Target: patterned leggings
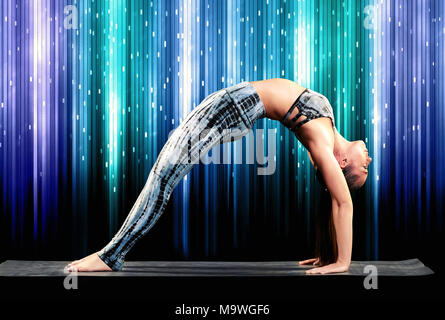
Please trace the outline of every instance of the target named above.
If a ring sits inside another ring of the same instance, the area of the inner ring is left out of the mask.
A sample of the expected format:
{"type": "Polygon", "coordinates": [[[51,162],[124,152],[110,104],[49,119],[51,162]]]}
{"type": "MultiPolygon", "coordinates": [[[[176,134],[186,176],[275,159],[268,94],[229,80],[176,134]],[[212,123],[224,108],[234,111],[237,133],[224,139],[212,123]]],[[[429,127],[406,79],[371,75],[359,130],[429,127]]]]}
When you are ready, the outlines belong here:
{"type": "Polygon", "coordinates": [[[99,256],[112,270],[117,271],[122,269],[125,256],[138,240],[151,229],[163,212],[175,187],[199,160],[201,156],[206,154],[215,146],[226,141],[235,141],[246,135],[258,119],[265,117],[265,108],[254,87],[248,82],[242,82],[233,86],[216,91],[209,95],[196,107],[190,112],[184,120],[174,131],[163,147],[152,169],[142,190],[120,229],[108,244],[98,252],[99,256]]]}

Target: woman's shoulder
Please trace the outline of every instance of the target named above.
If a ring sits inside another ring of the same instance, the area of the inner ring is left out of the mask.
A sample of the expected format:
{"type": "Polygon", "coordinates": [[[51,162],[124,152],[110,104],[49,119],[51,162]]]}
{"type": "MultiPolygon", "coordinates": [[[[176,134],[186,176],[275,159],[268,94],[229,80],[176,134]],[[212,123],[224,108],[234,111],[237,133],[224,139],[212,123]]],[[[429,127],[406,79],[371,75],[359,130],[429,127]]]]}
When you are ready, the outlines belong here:
{"type": "Polygon", "coordinates": [[[300,142],[309,150],[315,148],[323,147],[327,146],[333,149],[336,131],[336,129],[332,130],[332,126],[330,118],[325,117],[313,119],[308,122],[299,129],[297,137],[300,142]]]}

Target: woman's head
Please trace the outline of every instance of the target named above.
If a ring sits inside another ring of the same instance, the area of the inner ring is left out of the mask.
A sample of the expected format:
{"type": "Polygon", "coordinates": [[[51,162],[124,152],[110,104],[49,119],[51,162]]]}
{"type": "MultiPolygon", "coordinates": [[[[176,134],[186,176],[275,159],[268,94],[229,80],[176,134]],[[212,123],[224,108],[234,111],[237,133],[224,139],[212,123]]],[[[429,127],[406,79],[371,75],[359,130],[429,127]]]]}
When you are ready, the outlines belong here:
{"type": "Polygon", "coordinates": [[[367,168],[372,160],[373,159],[369,157],[367,148],[365,143],[361,140],[351,142],[344,155],[341,157],[339,162],[348,185],[350,190],[355,190],[361,188],[364,184],[368,176],[368,172],[367,168]]]}
{"type": "MultiPolygon", "coordinates": [[[[366,181],[368,174],[367,168],[372,160],[369,156],[366,147],[365,143],[361,140],[357,140],[350,143],[349,147],[346,150],[341,156],[337,157],[338,161],[343,173],[348,186],[351,191],[356,190],[362,187],[366,181]]],[[[322,176],[320,172],[316,169],[316,175],[317,179],[324,189],[326,189],[326,185],[322,176]]]]}

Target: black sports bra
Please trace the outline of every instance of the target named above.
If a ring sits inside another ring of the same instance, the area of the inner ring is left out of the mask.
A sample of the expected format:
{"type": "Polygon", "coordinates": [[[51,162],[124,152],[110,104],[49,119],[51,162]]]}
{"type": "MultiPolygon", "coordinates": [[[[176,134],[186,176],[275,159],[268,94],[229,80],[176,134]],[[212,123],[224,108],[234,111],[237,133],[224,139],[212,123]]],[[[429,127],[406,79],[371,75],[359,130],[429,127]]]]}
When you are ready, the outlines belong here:
{"type": "Polygon", "coordinates": [[[296,131],[304,124],[313,119],[323,117],[327,117],[331,119],[334,130],[335,126],[335,121],[332,107],[327,98],[319,93],[307,88],[306,87],[302,94],[297,98],[281,121],[286,127],[296,134],[296,131]],[[292,113],[296,106],[300,112],[292,118],[288,121],[287,121],[289,117],[292,113]],[[307,118],[297,123],[296,122],[303,114],[307,118]]]}

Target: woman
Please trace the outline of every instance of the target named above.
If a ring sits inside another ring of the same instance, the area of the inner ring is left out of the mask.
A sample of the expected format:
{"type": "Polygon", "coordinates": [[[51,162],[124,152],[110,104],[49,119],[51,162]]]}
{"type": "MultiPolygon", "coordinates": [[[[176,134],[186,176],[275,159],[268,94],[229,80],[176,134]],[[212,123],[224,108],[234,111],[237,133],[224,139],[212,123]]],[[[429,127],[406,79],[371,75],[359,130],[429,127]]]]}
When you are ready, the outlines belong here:
{"type": "Polygon", "coordinates": [[[349,191],[360,187],[365,183],[367,176],[367,167],[371,161],[363,141],[348,141],[341,136],[336,129],[332,107],[327,99],[322,95],[286,79],[275,78],[261,81],[243,82],[233,86],[216,91],[206,97],[181,123],[163,147],[148,177],[144,187],[121,228],[113,238],[103,249],[84,258],[68,264],[68,271],[117,271],[122,269],[125,255],[142,236],[153,226],[164,210],[174,188],[191,169],[199,156],[207,153],[229,135],[236,141],[247,134],[257,120],[266,117],[281,122],[292,131],[307,149],[311,162],[317,171],[317,176],[332,199],[332,212],[320,218],[316,257],[299,263],[319,265],[306,273],[327,273],[347,271],[351,262],[352,240],[352,223],[353,205],[349,191]],[[195,141],[192,147],[189,141],[195,141]]]}

